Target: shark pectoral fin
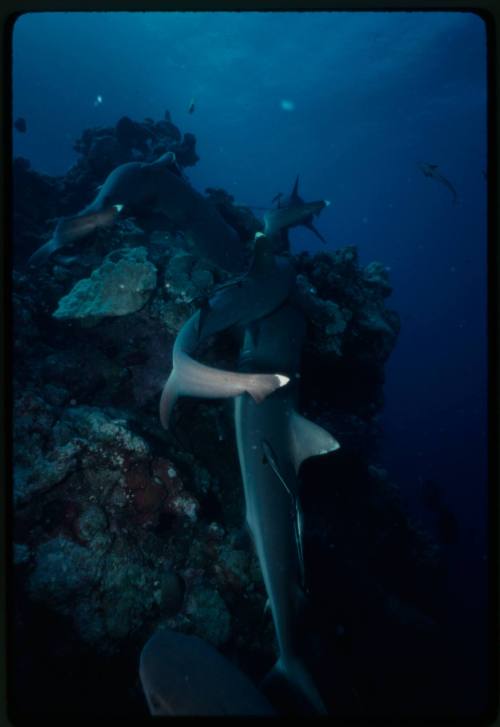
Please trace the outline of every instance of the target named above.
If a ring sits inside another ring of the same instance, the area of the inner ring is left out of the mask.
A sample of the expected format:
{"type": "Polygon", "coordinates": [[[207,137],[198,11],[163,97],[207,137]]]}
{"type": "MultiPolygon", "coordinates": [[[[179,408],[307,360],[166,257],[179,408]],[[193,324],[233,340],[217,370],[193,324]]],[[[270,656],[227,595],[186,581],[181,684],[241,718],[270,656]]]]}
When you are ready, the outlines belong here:
{"type": "Polygon", "coordinates": [[[312,222],[308,222],[310,223],[304,223],[306,227],[314,233],[322,242],[326,244],[327,241],[325,239],[317,229],[312,222]]]}
{"type": "Polygon", "coordinates": [[[292,452],[295,470],[298,473],[300,466],[304,460],[310,457],[326,454],[334,451],[340,447],[339,443],[331,434],[321,427],[295,412],[291,416],[290,421],[292,445],[292,452]]]}
{"type": "Polygon", "coordinates": [[[164,428],[168,429],[171,414],[176,401],[180,394],[175,370],[173,370],[170,375],[163,389],[160,401],[159,410],[159,414],[161,423],[164,428]]]}

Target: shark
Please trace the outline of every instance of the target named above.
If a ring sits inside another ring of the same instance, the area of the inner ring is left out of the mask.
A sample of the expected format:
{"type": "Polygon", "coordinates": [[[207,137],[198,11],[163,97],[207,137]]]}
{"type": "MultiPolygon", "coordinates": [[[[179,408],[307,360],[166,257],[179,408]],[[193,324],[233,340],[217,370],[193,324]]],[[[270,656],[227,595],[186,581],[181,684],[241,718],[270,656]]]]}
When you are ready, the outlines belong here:
{"type": "Polygon", "coordinates": [[[244,391],[248,392],[254,400],[260,402],[276,389],[289,383],[287,378],[278,373],[262,373],[256,374],[222,370],[198,362],[191,355],[210,336],[233,327],[251,326],[254,321],[270,313],[286,299],[295,283],[295,276],[292,266],[286,258],[275,257],[271,250],[271,240],[259,231],[255,237],[254,253],[248,273],[219,288],[209,300],[184,323],[175,340],[173,350],[173,368],[164,386],[160,401],[160,420],[164,428],[168,428],[172,411],[178,398],[183,395],[206,398],[227,398],[236,396],[244,391]]]}
{"type": "Polygon", "coordinates": [[[209,643],[194,635],[188,635],[160,626],[148,640],[140,652],[139,675],[150,713],[154,716],[213,716],[217,715],[254,716],[277,716],[275,711],[265,697],[243,673],[209,643]]]}
{"type": "Polygon", "coordinates": [[[244,336],[238,370],[281,370],[291,382],[258,404],[245,393],[235,398],[234,409],[237,446],[246,504],[246,522],[252,537],[261,568],[277,637],[279,653],[278,660],[266,679],[266,683],[275,678],[284,678],[316,713],[325,714],[326,709],[312,678],[301,657],[296,626],[306,600],[306,574],[303,549],[303,521],[299,492],[299,469],[305,459],[336,451],[340,445],[331,434],[298,412],[298,385],[300,373],[300,356],[306,329],[304,314],[292,295],[285,304],[259,322],[257,336],[247,329],[244,336]]]}
{"type": "Polygon", "coordinates": [[[327,243],[324,238],[314,225],[313,221],[313,217],[319,215],[322,209],[330,205],[330,201],[326,200],[315,201],[306,203],[300,196],[298,191],[299,181],[299,176],[297,175],[291,194],[286,198],[280,193],[274,197],[273,202],[277,201],[277,206],[267,211],[264,215],[264,233],[269,236],[286,236],[288,229],[301,225],[306,227],[316,235],[322,242],[327,243]]]}
{"type": "Polygon", "coordinates": [[[36,251],[28,261],[28,265],[39,265],[47,262],[52,254],[63,247],[73,245],[86,237],[94,230],[108,225],[114,221],[116,213],[123,210],[125,214],[158,213],[165,217],[183,232],[195,245],[200,253],[229,272],[241,272],[244,267],[244,246],[238,234],[222,217],[214,205],[205,197],[195,190],[181,174],[173,152],[167,152],[151,163],[129,162],[116,167],[108,176],[99,189],[96,198],[75,216],[63,218],[58,222],[51,239],[36,251]]]}
{"type": "Polygon", "coordinates": [[[164,388],[160,403],[160,416],[163,426],[167,427],[174,402],[178,395],[234,398],[234,415],[238,454],[245,496],[246,520],[261,567],[279,647],[278,659],[265,684],[275,679],[287,681],[311,711],[322,714],[327,712],[313,679],[302,660],[296,628],[306,599],[306,577],[303,548],[303,520],[299,494],[299,469],[304,459],[330,453],[339,448],[339,443],[329,432],[300,415],[297,409],[301,351],[305,336],[306,323],[296,295],[295,276],[269,252],[269,237],[257,233],[256,242],[260,241],[251,270],[242,285],[224,289],[224,294],[214,298],[203,322],[198,310],[181,330],[174,345],[173,370],[164,388]],[[230,372],[204,366],[191,357],[200,340],[237,322],[243,332],[237,371],[230,372]],[[257,290],[260,296],[256,297],[250,293],[257,290]]]}
{"type": "Polygon", "coordinates": [[[450,191],[452,195],[452,201],[453,205],[458,205],[458,195],[455,189],[449,180],[441,174],[438,170],[438,165],[434,164],[423,163],[419,165],[419,166],[424,175],[425,176],[434,179],[442,184],[447,187],[450,191]]]}

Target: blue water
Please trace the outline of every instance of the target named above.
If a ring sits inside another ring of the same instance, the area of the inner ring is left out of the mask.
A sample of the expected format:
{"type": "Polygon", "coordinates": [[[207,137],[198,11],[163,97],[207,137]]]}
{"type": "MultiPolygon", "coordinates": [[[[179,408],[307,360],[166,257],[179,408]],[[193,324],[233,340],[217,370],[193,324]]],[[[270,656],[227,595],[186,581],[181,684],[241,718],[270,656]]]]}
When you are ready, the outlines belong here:
{"type": "MultiPolygon", "coordinates": [[[[120,13],[53,13],[23,16],[16,24],[14,39],[14,117],[25,116],[29,132],[14,135],[14,154],[29,157],[35,170],[63,175],[77,158],[71,144],[87,126],[114,125],[121,116],[160,119],[168,108],[176,125],[196,135],[200,163],[186,171],[195,188],[222,186],[240,203],[266,206],[277,192],[288,192],[298,172],[304,199],[328,198],[332,203],[317,221],[330,249],[356,244],[362,264],[378,259],[389,267],[394,291],[388,303],[402,315],[401,336],[386,366],[385,407],[380,419],[384,432],[380,459],[401,489],[413,513],[431,525],[418,497],[421,479],[431,478],[441,484],[446,502],[459,520],[461,538],[450,556],[450,589],[456,594],[457,606],[477,625],[485,620],[486,423],[486,183],[482,173],[487,167],[486,124],[486,39],[484,21],[470,13],[120,13]],[[418,162],[436,163],[458,191],[459,205],[453,207],[448,189],[422,175],[418,162]],[[191,98],[195,98],[195,113],[187,114],[191,98]]],[[[292,232],[293,249],[324,250],[321,242],[302,229],[292,232]]]]}

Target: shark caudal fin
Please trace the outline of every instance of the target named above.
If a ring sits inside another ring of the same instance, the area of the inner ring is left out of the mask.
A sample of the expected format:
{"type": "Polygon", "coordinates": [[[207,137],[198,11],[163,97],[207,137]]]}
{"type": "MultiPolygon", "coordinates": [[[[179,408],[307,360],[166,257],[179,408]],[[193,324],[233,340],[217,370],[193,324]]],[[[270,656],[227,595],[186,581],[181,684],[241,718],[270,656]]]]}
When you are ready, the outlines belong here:
{"type": "Polygon", "coordinates": [[[51,256],[60,246],[60,242],[56,237],[52,237],[51,239],[35,251],[30,257],[26,263],[30,266],[38,266],[42,265],[48,261],[51,256]]]}
{"type": "Polygon", "coordinates": [[[301,463],[306,459],[310,457],[327,454],[334,451],[340,447],[339,443],[328,431],[297,413],[293,412],[290,419],[290,433],[292,448],[291,446],[295,470],[298,473],[301,463]]]}
{"type": "Polygon", "coordinates": [[[299,658],[285,661],[281,657],[261,683],[261,688],[265,695],[273,702],[273,696],[277,702],[290,709],[290,706],[296,707],[296,711],[306,715],[327,715],[328,711],[317,689],[311,676],[299,658]],[[293,699],[289,698],[291,691],[293,699]]]}
{"type": "Polygon", "coordinates": [[[255,402],[258,403],[262,402],[263,400],[277,389],[286,385],[290,381],[289,377],[279,374],[248,374],[248,385],[246,386],[246,390],[252,397],[255,402]]]}
{"type": "Polygon", "coordinates": [[[159,413],[161,423],[164,429],[168,429],[172,411],[179,395],[177,376],[175,370],[173,370],[164,386],[160,400],[159,413]]]}

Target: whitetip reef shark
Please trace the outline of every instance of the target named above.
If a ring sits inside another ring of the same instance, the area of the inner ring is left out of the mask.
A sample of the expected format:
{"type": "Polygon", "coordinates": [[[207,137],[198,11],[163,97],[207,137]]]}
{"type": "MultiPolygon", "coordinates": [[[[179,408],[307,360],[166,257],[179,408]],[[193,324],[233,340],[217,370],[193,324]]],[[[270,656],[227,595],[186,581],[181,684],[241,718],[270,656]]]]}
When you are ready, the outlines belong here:
{"type": "Polygon", "coordinates": [[[275,712],[265,697],[244,674],[210,644],[194,635],[188,635],[159,627],[145,644],[140,654],[139,675],[150,713],[154,716],[214,716],[218,715],[249,716],[276,716],[275,712]]]}
{"type": "Polygon", "coordinates": [[[314,225],[313,220],[313,216],[317,216],[323,208],[330,205],[329,200],[321,200],[306,203],[299,195],[298,191],[299,179],[298,174],[291,193],[288,197],[283,198],[281,192],[272,200],[277,202],[277,207],[268,210],[264,215],[264,234],[271,236],[277,235],[284,231],[296,226],[305,226],[315,234],[322,242],[327,243],[324,238],[314,225]]]}
{"type": "Polygon", "coordinates": [[[337,440],[324,429],[303,417],[297,412],[298,384],[301,350],[305,334],[305,316],[291,299],[273,313],[259,321],[257,335],[246,329],[238,370],[281,370],[291,382],[258,405],[244,393],[235,399],[235,423],[238,451],[246,502],[246,518],[260,563],[278,641],[279,658],[269,677],[284,677],[317,713],[326,713],[326,709],[310,675],[300,656],[296,626],[304,601],[305,574],[302,541],[302,515],[300,506],[298,473],[301,463],[309,457],[327,454],[339,448],[337,440]]]}
{"type": "Polygon", "coordinates": [[[449,180],[441,174],[438,170],[438,165],[434,164],[425,163],[421,163],[419,166],[424,175],[425,176],[434,179],[442,184],[447,187],[450,191],[452,195],[452,201],[453,205],[458,205],[458,195],[455,189],[449,180]]]}
{"type": "Polygon", "coordinates": [[[152,163],[131,162],[120,165],[111,172],[101,186],[95,199],[75,216],[60,219],[51,239],[37,250],[28,261],[28,265],[39,265],[47,261],[53,253],[63,247],[75,244],[96,229],[113,223],[117,213],[131,214],[145,210],[162,214],[181,229],[186,236],[193,241],[201,253],[224,269],[234,273],[242,270],[244,262],[244,247],[237,233],[222,217],[216,208],[202,195],[195,190],[182,176],[172,152],[168,152],[152,163]]]}
{"type": "Polygon", "coordinates": [[[306,458],[335,451],[340,445],[328,432],[300,415],[296,410],[301,350],[305,333],[305,316],[293,302],[294,276],[285,275],[279,258],[262,253],[272,242],[260,233],[256,234],[257,247],[253,268],[243,282],[248,288],[228,286],[205,314],[201,336],[205,337],[223,329],[234,321],[245,328],[237,373],[202,366],[191,357],[200,338],[200,313],[195,314],[180,332],[174,348],[174,369],[164,389],[160,406],[160,418],[166,428],[176,396],[235,397],[235,424],[238,452],[245,494],[246,518],[261,566],[279,646],[279,658],[269,677],[284,678],[316,713],[326,713],[326,709],[310,675],[300,656],[296,627],[304,599],[305,574],[302,541],[302,519],[298,488],[298,468],[306,458]],[[247,293],[259,290],[258,297],[247,293]],[[283,372],[269,375],[269,371],[283,372]]]}

